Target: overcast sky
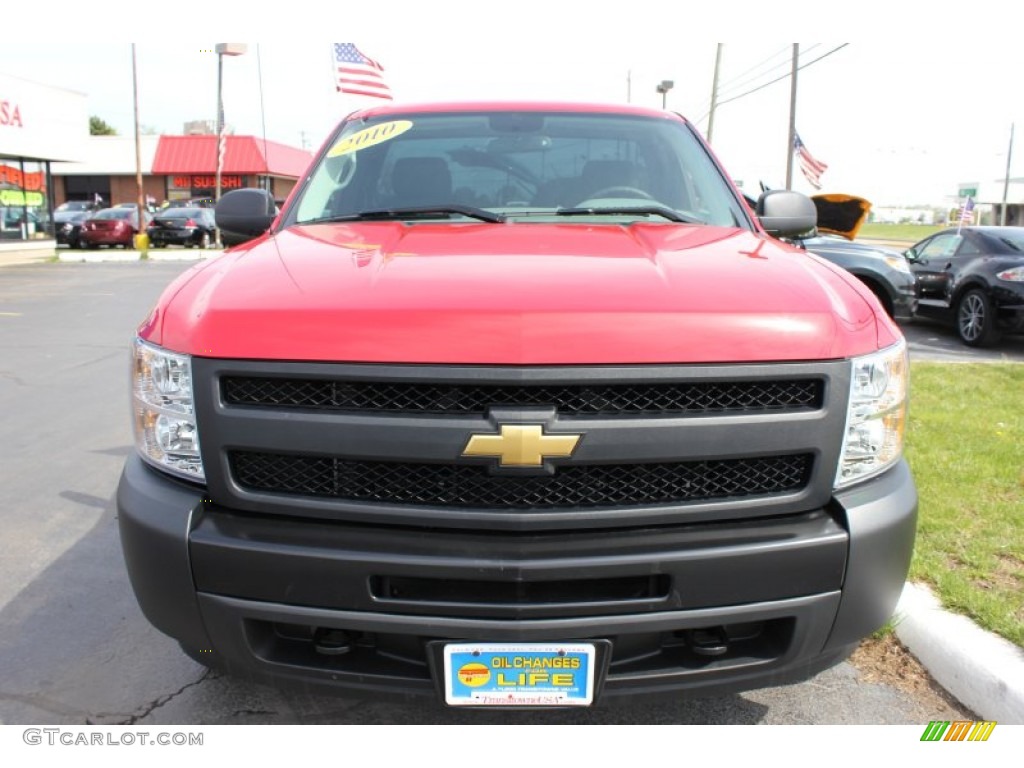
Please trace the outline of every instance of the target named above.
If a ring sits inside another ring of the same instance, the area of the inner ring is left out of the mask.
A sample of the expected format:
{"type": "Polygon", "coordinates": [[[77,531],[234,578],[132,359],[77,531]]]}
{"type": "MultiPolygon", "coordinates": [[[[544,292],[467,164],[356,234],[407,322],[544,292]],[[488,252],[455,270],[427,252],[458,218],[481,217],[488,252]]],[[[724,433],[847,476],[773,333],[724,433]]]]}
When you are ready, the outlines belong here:
{"type": "MultiPolygon", "coordinates": [[[[926,13],[870,0],[851,5],[802,3],[762,4],[759,17],[739,2],[712,12],[693,2],[614,4],[521,0],[511,3],[440,0],[430,4],[376,3],[372,11],[292,0],[228,26],[224,18],[211,17],[211,36],[255,39],[246,55],[224,60],[225,119],[240,133],[265,134],[270,139],[315,150],[343,114],[376,100],[336,94],[332,78],[331,41],[352,42],[383,64],[396,101],[499,98],[590,100],[662,105],[655,86],[662,80],[674,80],[666,106],[691,118],[706,135],[716,49],[715,39],[762,31],[757,42],[723,44],[719,83],[720,101],[712,138],[713,148],[732,176],[754,191],[761,180],[773,188],[785,185],[792,37],[846,33],[857,42],[802,43],[796,105],[796,127],[809,151],[828,165],[822,191],[858,193],[880,205],[949,204],[962,182],[982,182],[1002,193],[1011,123],[1024,132],[1024,91],[1018,83],[1024,62],[1017,43],[972,31],[970,18],[948,19],[943,4],[926,13]],[[830,23],[810,24],[801,7],[825,17],[830,23]],[[798,19],[792,29],[778,25],[781,17],[798,19]],[[322,16],[325,7],[338,8],[329,21],[322,16]],[[304,39],[332,32],[331,38],[304,39]]],[[[160,132],[178,133],[186,120],[215,118],[216,60],[212,42],[179,42],[183,6],[162,5],[135,16],[126,5],[117,12],[123,25],[147,30],[137,49],[140,122],[160,132]]],[[[132,131],[131,45],[127,42],[60,42],[59,47],[22,42],[29,35],[9,37],[0,48],[0,72],[87,93],[89,110],[129,136],[132,131]]],[[[90,13],[65,16],[65,21],[88,25],[88,17],[113,13],[113,6],[95,6],[90,13]]],[[[1024,176],[1024,142],[1019,142],[1010,175],[1024,176]]],[[[813,191],[795,168],[794,189],[813,191]]]]}

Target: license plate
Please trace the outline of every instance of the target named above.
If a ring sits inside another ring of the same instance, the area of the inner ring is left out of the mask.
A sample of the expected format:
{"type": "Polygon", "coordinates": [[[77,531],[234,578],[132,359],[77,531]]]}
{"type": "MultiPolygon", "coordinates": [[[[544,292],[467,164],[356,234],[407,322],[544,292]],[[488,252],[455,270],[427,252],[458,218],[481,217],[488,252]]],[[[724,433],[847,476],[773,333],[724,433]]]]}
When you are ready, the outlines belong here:
{"type": "Polygon", "coordinates": [[[448,706],[588,706],[593,702],[595,645],[585,643],[561,644],[463,644],[446,644],[444,651],[445,695],[448,706]]]}

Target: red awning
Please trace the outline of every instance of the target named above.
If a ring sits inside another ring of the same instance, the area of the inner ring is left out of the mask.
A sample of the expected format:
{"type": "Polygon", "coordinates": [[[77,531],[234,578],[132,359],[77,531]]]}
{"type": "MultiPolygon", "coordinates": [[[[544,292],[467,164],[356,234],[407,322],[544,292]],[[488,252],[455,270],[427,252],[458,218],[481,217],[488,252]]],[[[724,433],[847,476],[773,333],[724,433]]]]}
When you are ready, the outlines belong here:
{"type": "MultiPolygon", "coordinates": [[[[298,178],[304,173],[312,158],[310,152],[250,136],[227,136],[225,156],[221,173],[234,175],[257,174],[291,178],[298,178]]],[[[192,136],[160,136],[152,167],[152,174],[214,174],[216,169],[217,137],[212,135],[192,136]]]]}

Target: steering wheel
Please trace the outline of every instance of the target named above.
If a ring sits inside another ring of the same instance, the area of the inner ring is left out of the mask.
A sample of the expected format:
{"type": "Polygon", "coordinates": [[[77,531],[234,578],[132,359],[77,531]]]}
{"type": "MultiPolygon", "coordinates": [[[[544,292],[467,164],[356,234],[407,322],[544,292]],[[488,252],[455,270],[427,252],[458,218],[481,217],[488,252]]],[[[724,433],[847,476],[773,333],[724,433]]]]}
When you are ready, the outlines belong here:
{"type": "Polygon", "coordinates": [[[602,198],[618,197],[639,198],[649,200],[656,200],[653,196],[647,192],[638,188],[627,186],[610,186],[590,193],[582,200],[577,205],[581,204],[587,200],[602,198]]]}

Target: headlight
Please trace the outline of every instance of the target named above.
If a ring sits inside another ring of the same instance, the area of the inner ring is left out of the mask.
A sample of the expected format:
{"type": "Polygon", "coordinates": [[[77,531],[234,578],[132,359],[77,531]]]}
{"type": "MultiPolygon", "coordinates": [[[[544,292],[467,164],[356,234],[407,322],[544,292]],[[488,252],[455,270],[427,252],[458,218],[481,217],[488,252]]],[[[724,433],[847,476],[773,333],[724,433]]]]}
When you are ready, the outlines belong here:
{"type": "Polygon", "coordinates": [[[837,490],[878,474],[895,464],[901,458],[906,420],[909,377],[909,367],[906,344],[902,340],[899,344],[877,353],[853,359],[851,385],[844,440],[835,483],[837,490]]]}
{"type": "Polygon", "coordinates": [[[137,448],[144,459],[158,468],[192,480],[205,480],[200,454],[199,438],[194,414],[191,364],[190,356],[170,352],[136,339],[133,345],[132,386],[133,423],[137,448]]]}
{"type": "Polygon", "coordinates": [[[889,266],[898,271],[909,273],[912,271],[906,258],[902,256],[885,256],[884,259],[889,266]]]}

